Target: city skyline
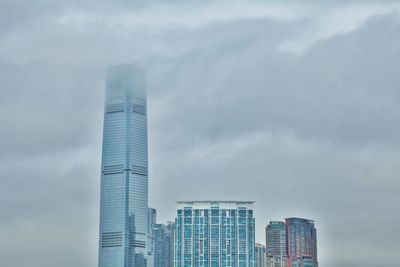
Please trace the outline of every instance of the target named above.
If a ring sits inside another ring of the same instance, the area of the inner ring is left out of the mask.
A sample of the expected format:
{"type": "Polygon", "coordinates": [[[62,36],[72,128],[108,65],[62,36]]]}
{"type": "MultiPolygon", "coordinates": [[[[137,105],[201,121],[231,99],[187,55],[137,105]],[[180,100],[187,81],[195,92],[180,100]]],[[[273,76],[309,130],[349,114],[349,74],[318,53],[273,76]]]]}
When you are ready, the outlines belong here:
{"type": "MultiPolygon", "coordinates": [[[[241,231],[238,226],[241,219],[237,217],[238,213],[233,210],[237,209],[242,210],[249,210],[252,221],[251,228],[254,235],[254,227],[256,223],[253,217],[254,211],[252,207],[254,201],[214,200],[191,200],[189,201],[177,201],[177,215],[174,222],[161,223],[156,220],[156,212],[155,208],[149,208],[149,217],[153,217],[149,221],[149,232],[152,237],[151,248],[155,267],[198,266],[206,266],[217,264],[235,266],[240,263],[236,260],[231,261],[231,257],[235,258],[238,252],[227,252],[236,249],[241,241],[235,240],[241,231]],[[219,251],[219,256],[213,255],[211,251],[219,251]],[[219,245],[227,243],[226,247],[219,245]]],[[[265,245],[257,242],[252,238],[245,240],[252,244],[252,248],[245,248],[246,254],[251,252],[255,259],[246,262],[246,266],[263,267],[318,267],[317,248],[317,233],[314,220],[296,217],[291,217],[281,221],[270,221],[265,228],[265,245]]]]}
{"type": "Polygon", "coordinates": [[[139,67],[131,64],[120,64],[108,67],[106,76],[101,173],[98,267],[154,267],[169,266],[182,267],[199,266],[264,267],[272,261],[271,267],[318,267],[316,232],[314,221],[296,218],[288,218],[283,225],[285,236],[283,240],[279,222],[271,222],[266,228],[266,247],[255,241],[255,222],[253,208],[254,201],[224,200],[201,200],[177,201],[177,216],[175,217],[174,236],[167,236],[168,226],[157,223],[157,210],[148,206],[148,152],[147,107],[145,71],[139,67]],[[172,263],[171,259],[171,248],[174,254],[172,263]],[[279,265],[274,264],[277,259],[279,265]],[[282,241],[285,243],[282,249],[282,241]]]}
{"type": "Polygon", "coordinates": [[[157,209],[160,222],[172,220],[175,209],[174,201],[189,199],[249,199],[255,201],[256,241],[264,244],[266,223],[292,217],[315,219],[318,230],[318,260],[321,267],[398,267],[398,234],[391,229],[399,223],[400,123],[399,71],[400,53],[400,2],[391,0],[287,1],[266,0],[230,1],[167,1],[23,0],[0,0],[0,202],[2,206],[0,220],[0,265],[11,267],[29,266],[34,267],[96,267],[98,261],[100,174],[104,100],[104,77],[108,66],[123,63],[138,64],[146,70],[147,85],[149,144],[149,205],[157,209]],[[370,229],[380,229],[379,234],[370,229]]]}

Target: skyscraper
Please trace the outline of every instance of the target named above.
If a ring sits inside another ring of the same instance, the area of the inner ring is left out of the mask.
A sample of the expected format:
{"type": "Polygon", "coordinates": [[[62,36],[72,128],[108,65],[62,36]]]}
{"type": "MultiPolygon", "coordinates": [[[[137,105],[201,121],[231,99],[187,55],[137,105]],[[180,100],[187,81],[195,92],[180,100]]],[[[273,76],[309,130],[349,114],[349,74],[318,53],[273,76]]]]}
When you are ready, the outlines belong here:
{"type": "Polygon", "coordinates": [[[287,245],[288,254],[289,258],[289,267],[318,267],[317,254],[317,236],[316,229],[314,225],[314,221],[306,219],[298,218],[289,218],[285,219],[286,223],[287,245]]]}
{"type": "Polygon", "coordinates": [[[154,267],[174,267],[174,241],[175,227],[175,223],[169,222],[167,225],[163,224],[156,224],[154,228],[154,238],[155,242],[154,251],[154,267]]]}
{"type": "Polygon", "coordinates": [[[257,243],[255,245],[255,267],[266,267],[266,248],[264,245],[257,243]]]}
{"type": "Polygon", "coordinates": [[[156,225],[157,218],[156,213],[157,215],[156,209],[148,207],[148,226],[147,230],[148,237],[148,241],[146,245],[147,247],[147,266],[149,267],[153,267],[154,265],[154,254],[155,244],[154,229],[156,225]]]}
{"type": "Polygon", "coordinates": [[[175,267],[222,267],[226,266],[235,267],[254,267],[255,255],[255,234],[254,230],[255,224],[252,206],[253,202],[249,201],[189,201],[185,202],[178,202],[176,223],[175,246],[175,267]]]}
{"type": "Polygon", "coordinates": [[[300,218],[289,218],[282,222],[271,222],[266,228],[266,239],[267,261],[267,267],[318,267],[317,254],[317,236],[314,221],[300,218]]]}
{"type": "Polygon", "coordinates": [[[110,68],[107,73],[103,140],[101,172],[100,220],[99,235],[99,267],[142,267],[147,265],[147,251],[146,247],[148,226],[148,166],[147,133],[146,97],[144,72],[135,66],[129,65],[118,65],[110,68]]]}
{"type": "Polygon", "coordinates": [[[167,222],[167,240],[168,238],[167,244],[168,242],[167,249],[167,266],[170,267],[174,267],[175,251],[175,239],[176,227],[176,223],[174,222],[167,222]]]}
{"type": "Polygon", "coordinates": [[[267,267],[287,267],[287,244],[286,231],[286,227],[284,222],[276,221],[271,221],[266,228],[266,245],[267,267]]]}

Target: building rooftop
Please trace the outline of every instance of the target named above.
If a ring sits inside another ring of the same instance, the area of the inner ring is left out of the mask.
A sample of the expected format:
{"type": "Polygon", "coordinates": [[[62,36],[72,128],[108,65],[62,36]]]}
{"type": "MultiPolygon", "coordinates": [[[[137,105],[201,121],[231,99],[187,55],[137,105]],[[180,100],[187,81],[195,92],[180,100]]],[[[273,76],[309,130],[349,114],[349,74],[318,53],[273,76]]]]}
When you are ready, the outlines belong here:
{"type": "Polygon", "coordinates": [[[200,201],[176,201],[176,203],[181,204],[252,204],[255,202],[253,201],[240,201],[222,200],[202,200],[200,201]]]}
{"type": "Polygon", "coordinates": [[[257,247],[265,248],[265,245],[261,244],[256,242],[255,245],[257,247]]]}
{"type": "Polygon", "coordinates": [[[241,201],[221,200],[203,200],[199,201],[176,201],[178,208],[193,207],[200,209],[208,209],[211,207],[218,207],[222,209],[230,209],[234,208],[234,209],[242,207],[250,209],[252,209],[252,204],[253,206],[254,201],[241,201]]]}
{"type": "Polygon", "coordinates": [[[314,223],[314,220],[302,218],[296,217],[289,217],[291,218],[286,218],[285,220],[286,222],[291,221],[299,221],[311,223],[314,223]]]}

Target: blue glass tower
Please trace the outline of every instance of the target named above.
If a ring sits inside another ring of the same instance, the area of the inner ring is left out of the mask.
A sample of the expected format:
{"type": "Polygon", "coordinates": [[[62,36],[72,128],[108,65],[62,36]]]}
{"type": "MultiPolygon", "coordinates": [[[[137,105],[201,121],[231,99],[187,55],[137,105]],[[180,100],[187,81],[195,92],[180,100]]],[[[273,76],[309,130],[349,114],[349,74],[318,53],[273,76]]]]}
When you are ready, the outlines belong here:
{"type": "Polygon", "coordinates": [[[99,237],[99,267],[147,267],[147,244],[148,210],[148,164],[146,98],[144,71],[132,65],[118,65],[110,68],[107,73],[105,108],[101,172],[100,218],[99,237]]]}
{"type": "Polygon", "coordinates": [[[186,202],[178,202],[175,239],[175,267],[254,267],[255,261],[255,236],[254,227],[255,221],[253,215],[252,202],[246,201],[190,201],[186,202]]]}

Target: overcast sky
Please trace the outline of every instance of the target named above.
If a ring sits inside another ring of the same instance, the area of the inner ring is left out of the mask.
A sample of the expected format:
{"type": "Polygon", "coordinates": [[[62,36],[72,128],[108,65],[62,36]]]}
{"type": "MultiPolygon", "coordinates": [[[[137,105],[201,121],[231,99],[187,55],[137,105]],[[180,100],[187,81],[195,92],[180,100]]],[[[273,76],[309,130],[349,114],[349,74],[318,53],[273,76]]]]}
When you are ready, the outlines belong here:
{"type": "Polygon", "coordinates": [[[150,182],[150,206],[157,208],[159,223],[174,219],[175,200],[212,199],[255,200],[256,240],[264,244],[264,227],[270,221],[295,216],[315,219],[317,230],[320,267],[398,267],[400,260],[400,211],[400,3],[396,1],[228,1],[156,1],[0,0],[0,267],[96,267],[97,261],[100,171],[105,69],[111,64],[133,62],[143,66],[147,72],[150,182]]]}

